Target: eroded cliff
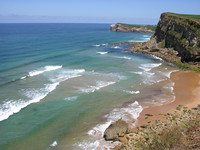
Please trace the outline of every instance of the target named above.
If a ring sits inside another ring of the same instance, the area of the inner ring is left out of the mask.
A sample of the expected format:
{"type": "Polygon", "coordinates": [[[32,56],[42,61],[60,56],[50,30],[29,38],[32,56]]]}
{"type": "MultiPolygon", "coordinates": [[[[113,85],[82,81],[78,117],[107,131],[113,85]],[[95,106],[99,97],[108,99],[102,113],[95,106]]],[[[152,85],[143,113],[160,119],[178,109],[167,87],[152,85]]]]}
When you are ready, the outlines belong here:
{"type": "Polygon", "coordinates": [[[182,62],[196,62],[196,63],[200,62],[200,19],[199,15],[185,15],[169,13],[162,13],[160,19],[156,28],[156,31],[153,37],[155,38],[162,48],[172,48],[178,52],[178,56],[180,56],[182,62]]]}

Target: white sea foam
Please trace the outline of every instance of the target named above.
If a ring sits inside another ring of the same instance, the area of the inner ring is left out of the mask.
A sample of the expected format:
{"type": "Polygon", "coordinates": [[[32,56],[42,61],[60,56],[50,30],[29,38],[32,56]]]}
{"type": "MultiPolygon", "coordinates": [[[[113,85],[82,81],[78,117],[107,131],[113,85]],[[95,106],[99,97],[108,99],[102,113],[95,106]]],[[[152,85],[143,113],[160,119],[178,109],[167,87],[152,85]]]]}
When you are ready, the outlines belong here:
{"type": "Polygon", "coordinates": [[[130,72],[132,73],[142,75],[144,73],[142,72],[130,72]]]}
{"type": "Polygon", "coordinates": [[[27,77],[25,76],[23,77],[19,78],[21,79],[25,79],[27,77]]]}
{"type": "MultiPolygon", "coordinates": [[[[99,124],[89,131],[88,130],[88,135],[92,138],[89,138],[89,139],[74,145],[74,146],[78,146],[79,148],[84,150],[87,149],[95,150],[98,149],[105,149],[109,150],[120,144],[120,142],[114,142],[105,141],[103,137],[105,131],[109,126],[112,123],[122,118],[122,120],[127,121],[130,123],[130,118],[134,119],[135,121],[139,116],[139,115],[143,109],[136,100],[135,102],[131,104],[126,107],[122,108],[117,108],[113,109],[110,113],[104,116],[104,117],[106,120],[107,121],[102,124],[99,124]]],[[[135,125],[134,123],[133,125],[135,125]]]]}
{"type": "Polygon", "coordinates": [[[145,38],[150,37],[152,36],[147,35],[143,35],[143,37],[147,37],[145,38]]]}
{"type": "Polygon", "coordinates": [[[154,55],[151,55],[152,57],[161,61],[163,61],[163,59],[154,55]]]}
{"type": "Polygon", "coordinates": [[[123,56],[113,56],[116,58],[124,59],[131,60],[131,57],[123,56]]]}
{"type": "Polygon", "coordinates": [[[27,76],[21,77],[21,79],[25,79],[25,78],[34,76],[44,73],[44,72],[56,70],[62,68],[62,64],[61,66],[45,66],[44,69],[40,70],[34,70],[30,72],[29,73],[27,76]]]}
{"type": "MultiPolygon", "coordinates": [[[[128,122],[130,121],[130,117],[131,118],[134,120],[138,120],[136,119],[140,116],[139,115],[143,109],[141,105],[139,105],[139,104],[136,100],[134,103],[130,104],[126,107],[122,108],[116,108],[112,110],[109,114],[105,115],[105,118],[108,120],[112,120],[110,121],[114,122],[120,119],[120,118],[125,121],[128,122]]],[[[134,126],[135,124],[136,123],[131,124],[134,126]]]]}
{"type": "Polygon", "coordinates": [[[117,49],[121,47],[118,46],[112,46],[111,48],[117,49]]]}
{"type": "Polygon", "coordinates": [[[89,86],[86,88],[79,88],[80,91],[84,93],[96,92],[94,91],[99,90],[102,89],[100,88],[106,87],[115,83],[116,82],[109,82],[101,81],[97,81],[95,86],[89,86]]]}
{"type": "Polygon", "coordinates": [[[102,55],[104,55],[108,53],[109,52],[95,52],[98,53],[102,55]]]}
{"type": "Polygon", "coordinates": [[[171,73],[179,71],[177,70],[171,70],[173,71],[165,72],[160,72],[163,74],[167,77],[170,78],[171,74],[171,73]]]}
{"type": "Polygon", "coordinates": [[[15,113],[19,112],[22,108],[24,108],[29,105],[33,103],[37,103],[38,102],[45,97],[51,92],[55,89],[56,89],[56,86],[60,84],[58,83],[55,83],[51,84],[47,84],[44,88],[36,89],[23,89],[22,88],[21,93],[27,97],[27,99],[25,100],[20,99],[18,100],[12,100],[4,101],[3,104],[0,105],[0,121],[7,119],[7,118],[15,113]]]}
{"type": "Polygon", "coordinates": [[[75,149],[88,150],[109,150],[114,149],[114,147],[118,146],[116,145],[121,145],[121,143],[117,141],[116,142],[106,141],[102,138],[100,139],[98,139],[94,141],[93,139],[89,139],[74,145],[77,148],[75,149]]]}
{"type": "Polygon", "coordinates": [[[144,73],[151,76],[155,75],[155,73],[147,72],[145,71],[144,73]]]}
{"type": "Polygon", "coordinates": [[[49,146],[53,147],[57,146],[57,141],[55,141],[49,146]]]}
{"type": "Polygon", "coordinates": [[[54,75],[56,76],[50,79],[52,82],[61,82],[66,80],[69,79],[82,76],[82,75],[80,74],[85,72],[85,69],[76,69],[74,70],[69,70],[60,72],[56,75],[54,75]]]}
{"type": "Polygon", "coordinates": [[[73,101],[77,99],[78,97],[79,96],[74,96],[72,97],[68,97],[64,98],[64,100],[69,101],[73,101]]]}
{"type": "Polygon", "coordinates": [[[96,150],[99,146],[100,142],[99,144],[99,141],[95,141],[93,142],[86,142],[78,143],[78,147],[82,149],[83,150],[96,150]]]}
{"type": "Polygon", "coordinates": [[[158,64],[153,63],[149,64],[151,63],[147,64],[142,64],[138,67],[141,69],[145,71],[150,71],[150,70],[159,66],[163,64],[161,63],[156,63],[158,64]]]}
{"type": "Polygon", "coordinates": [[[109,44],[107,43],[103,44],[100,45],[105,46],[109,44]]]}
{"type": "Polygon", "coordinates": [[[96,47],[97,47],[109,45],[106,43],[102,43],[104,44],[100,44],[92,45],[96,47]]]}
{"type": "Polygon", "coordinates": [[[145,37],[147,38],[143,38],[146,40],[150,40],[150,37],[145,37]]]}
{"type": "Polygon", "coordinates": [[[105,123],[101,124],[98,125],[93,128],[92,130],[88,131],[88,134],[94,136],[99,136],[103,137],[103,134],[106,129],[111,123],[116,121],[120,119],[124,120],[125,121],[130,121],[130,117],[135,120],[139,117],[140,112],[143,110],[142,105],[141,107],[137,101],[135,101],[135,102],[131,104],[126,107],[122,108],[117,108],[113,109],[110,113],[104,116],[104,119],[105,117],[107,121],[105,123]]]}
{"type": "Polygon", "coordinates": [[[171,82],[169,86],[165,86],[164,88],[172,90],[170,91],[173,92],[175,83],[173,81],[172,84],[171,82]]]}
{"type": "Polygon", "coordinates": [[[135,91],[123,90],[125,93],[132,94],[139,94],[141,92],[139,91],[135,91]]]}
{"type": "Polygon", "coordinates": [[[162,82],[166,80],[167,79],[159,79],[159,80],[147,78],[147,79],[143,81],[144,84],[149,85],[153,85],[153,84],[162,82]]]}
{"type": "MultiPolygon", "coordinates": [[[[36,103],[43,99],[51,92],[56,89],[57,86],[62,82],[68,79],[81,76],[80,73],[82,73],[86,71],[83,69],[78,69],[76,70],[72,70],[60,72],[54,78],[50,79],[52,83],[48,84],[47,85],[46,83],[44,88],[37,88],[39,89],[33,88],[23,89],[19,91],[22,95],[26,97],[26,99],[12,100],[7,100],[1,104],[0,105],[0,121],[7,119],[10,115],[14,115],[13,114],[18,112],[23,108],[24,108],[33,103],[36,103]]],[[[47,70],[55,70],[55,68],[61,68],[59,67],[46,67],[47,70]]]]}
{"type": "Polygon", "coordinates": [[[47,71],[51,71],[56,70],[62,68],[62,66],[46,66],[45,65],[44,70],[42,70],[36,71],[38,70],[29,72],[29,75],[27,76],[35,76],[43,73],[47,71]]]}
{"type": "Polygon", "coordinates": [[[113,121],[108,121],[103,124],[100,124],[94,127],[92,130],[88,131],[88,134],[92,136],[98,136],[103,137],[104,133],[105,130],[109,127],[112,122],[113,121]]]}

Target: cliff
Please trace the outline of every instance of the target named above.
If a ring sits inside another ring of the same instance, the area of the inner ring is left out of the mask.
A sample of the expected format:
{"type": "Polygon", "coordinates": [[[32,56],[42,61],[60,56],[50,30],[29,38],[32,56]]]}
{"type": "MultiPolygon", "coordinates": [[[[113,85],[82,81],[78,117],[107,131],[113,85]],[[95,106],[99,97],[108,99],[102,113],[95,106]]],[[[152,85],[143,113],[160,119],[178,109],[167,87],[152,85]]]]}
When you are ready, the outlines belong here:
{"type": "Polygon", "coordinates": [[[112,24],[110,27],[110,31],[123,32],[129,32],[144,33],[154,33],[155,29],[155,26],[149,25],[145,26],[141,25],[134,25],[119,23],[115,24],[112,24]]]}
{"type": "Polygon", "coordinates": [[[156,29],[154,36],[158,44],[160,42],[161,47],[164,48],[172,48],[178,52],[178,56],[180,56],[182,62],[199,62],[200,60],[200,15],[185,15],[169,13],[162,13],[161,16],[157,26],[156,29]]]}
{"type": "Polygon", "coordinates": [[[141,53],[154,55],[159,57],[168,62],[176,64],[179,67],[188,70],[193,70],[199,72],[200,72],[200,15],[187,15],[168,13],[163,13],[160,18],[155,30],[154,34],[150,40],[146,42],[130,42],[127,44],[131,44],[134,46],[130,48],[125,51],[130,51],[136,53],[141,53]]]}

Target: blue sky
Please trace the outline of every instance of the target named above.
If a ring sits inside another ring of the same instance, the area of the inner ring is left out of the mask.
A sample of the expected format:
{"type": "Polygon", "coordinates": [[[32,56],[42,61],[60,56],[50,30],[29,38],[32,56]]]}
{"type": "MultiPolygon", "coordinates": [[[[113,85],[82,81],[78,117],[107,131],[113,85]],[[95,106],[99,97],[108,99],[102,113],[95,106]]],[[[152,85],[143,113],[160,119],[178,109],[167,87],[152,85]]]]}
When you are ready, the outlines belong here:
{"type": "Polygon", "coordinates": [[[115,23],[120,22],[136,24],[157,24],[159,17],[162,12],[171,12],[188,14],[200,14],[200,0],[0,0],[0,23],[6,23],[4,22],[13,23],[24,23],[33,22],[37,23],[42,22],[46,23],[53,22],[71,22],[78,23],[76,22],[89,23],[115,23]]]}

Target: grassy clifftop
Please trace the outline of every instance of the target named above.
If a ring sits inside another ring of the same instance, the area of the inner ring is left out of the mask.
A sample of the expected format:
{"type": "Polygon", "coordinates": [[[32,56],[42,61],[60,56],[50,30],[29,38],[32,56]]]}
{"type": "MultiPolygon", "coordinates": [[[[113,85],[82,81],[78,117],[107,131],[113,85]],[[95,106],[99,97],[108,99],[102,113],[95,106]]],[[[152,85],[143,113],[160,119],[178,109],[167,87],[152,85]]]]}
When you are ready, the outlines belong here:
{"type": "Polygon", "coordinates": [[[154,33],[156,28],[156,26],[152,25],[138,25],[126,24],[122,23],[119,23],[111,25],[110,29],[111,31],[124,32],[130,32],[145,33],[154,33]]]}
{"type": "Polygon", "coordinates": [[[118,23],[125,27],[132,28],[146,28],[150,30],[155,31],[156,27],[155,25],[136,25],[132,24],[118,23]]]}
{"type": "Polygon", "coordinates": [[[168,12],[169,14],[176,15],[183,17],[189,18],[190,19],[194,19],[198,21],[200,21],[200,15],[184,14],[180,14],[168,12]]]}

